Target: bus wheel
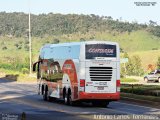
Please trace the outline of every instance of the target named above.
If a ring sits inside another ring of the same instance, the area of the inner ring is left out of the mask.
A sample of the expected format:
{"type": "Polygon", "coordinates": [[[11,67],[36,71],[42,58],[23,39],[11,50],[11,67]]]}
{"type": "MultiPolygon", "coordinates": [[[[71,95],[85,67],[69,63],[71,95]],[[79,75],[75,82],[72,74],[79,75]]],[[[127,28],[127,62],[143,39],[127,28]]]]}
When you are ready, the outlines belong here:
{"type": "Polygon", "coordinates": [[[66,105],[77,106],[81,103],[79,102],[72,101],[71,94],[66,94],[64,100],[64,101],[66,105]]]}
{"type": "Polygon", "coordinates": [[[70,95],[69,94],[65,94],[64,103],[67,105],[71,105],[72,104],[71,100],[72,102],[70,95]]]}
{"type": "Polygon", "coordinates": [[[69,105],[73,105],[72,102],[73,104],[71,95],[71,91],[72,90],[68,89],[68,94],[65,94],[65,99],[64,97],[65,104],[69,105]]]}
{"type": "Polygon", "coordinates": [[[71,97],[71,93],[69,91],[67,98],[68,105],[73,105],[73,102],[71,97]]]}
{"type": "Polygon", "coordinates": [[[64,93],[64,103],[68,105],[67,95],[68,94],[64,93]]]}
{"type": "Polygon", "coordinates": [[[48,93],[47,89],[45,89],[43,93],[43,100],[46,101],[47,101],[48,93]]]}
{"type": "Polygon", "coordinates": [[[65,104],[67,104],[67,97],[66,92],[66,88],[63,88],[63,99],[65,104]]]}
{"type": "Polygon", "coordinates": [[[48,88],[45,88],[45,90],[43,94],[43,97],[44,101],[50,101],[51,103],[52,99],[53,98],[48,95],[48,88]]]}

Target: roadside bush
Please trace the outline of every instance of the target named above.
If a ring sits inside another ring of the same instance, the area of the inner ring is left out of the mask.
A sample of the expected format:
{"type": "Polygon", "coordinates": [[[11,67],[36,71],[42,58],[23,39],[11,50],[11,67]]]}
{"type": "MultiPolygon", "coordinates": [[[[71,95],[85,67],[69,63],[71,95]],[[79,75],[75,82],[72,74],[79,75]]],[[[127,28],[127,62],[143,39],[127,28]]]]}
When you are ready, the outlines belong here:
{"type": "Polygon", "coordinates": [[[158,50],[158,48],[152,48],[152,50],[158,50]]]}
{"type": "Polygon", "coordinates": [[[22,72],[23,67],[24,68],[27,68],[29,66],[22,63],[13,63],[15,64],[9,63],[1,63],[0,65],[0,69],[1,68],[8,70],[12,70],[22,72]]]}
{"type": "Polygon", "coordinates": [[[53,42],[53,44],[57,44],[61,41],[58,39],[54,39],[53,42]]]}
{"type": "Polygon", "coordinates": [[[1,50],[5,50],[9,49],[5,46],[1,48],[3,49],[1,50]]]}
{"type": "Polygon", "coordinates": [[[159,55],[157,62],[157,69],[160,69],[160,57],[159,55]]]}
{"type": "Polygon", "coordinates": [[[17,43],[15,43],[14,46],[16,46],[18,49],[19,44],[17,43]]]}
{"type": "Polygon", "coordinates": [[[135,55],[131,57],[129,57],[127,53],[124,53],[124,58],[128,58],[128,61],[125,65],[125,69],[124,67],[120,70],[127,73],[124,73],[121,75],[126,74],[124,75],[129,75],[130,76],[131,75],[136,76],[140,76],[144,74],[144,70],[143,70],[140,57],[137,55],[135,55]]]}
{"type": "Polygon", "coordinates": [[[22,47],[20,46],[18,46],[18,49],[22,49],[22,47]]]}
{"type": "Polygon", "coordinates": [[[29,74],[29,69],[27,68],[22,68],[22,73],[25,74],[29,74]]]}
{"type": "Polygon", "coordinates": [[[121,64],[120,76],[120,78],[125,78],[126,76],[125,70],[123,66],[121,64]]]}
{"type": "Polygon", "coordinates": [[[87,41],[83,38],[80,38],[80,42],[87,41]]]}
{"type": "Polygon", "coordinates": [[[29,45],[26,44],[24,47],[25,51],[29,51],[29,45]]]}
{"type": "Polygon", "coordinates": [[[29,40],[25,40],[25,44],[29,44],[29,40]]]}

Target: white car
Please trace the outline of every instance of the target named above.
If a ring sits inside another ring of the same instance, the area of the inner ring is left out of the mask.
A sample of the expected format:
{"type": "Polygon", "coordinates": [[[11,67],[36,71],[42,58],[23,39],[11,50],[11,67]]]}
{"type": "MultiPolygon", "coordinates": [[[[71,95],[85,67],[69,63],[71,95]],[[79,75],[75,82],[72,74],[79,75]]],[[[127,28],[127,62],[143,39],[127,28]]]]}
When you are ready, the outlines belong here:
{"type": "Polygon", "coordinates": [[[144,81],[147,82],[152,81],[157,82],[157,80],[160,84],[160,68],[159,70],[155,70],[151,72],[147,75],[144,77],[144,81]]]}

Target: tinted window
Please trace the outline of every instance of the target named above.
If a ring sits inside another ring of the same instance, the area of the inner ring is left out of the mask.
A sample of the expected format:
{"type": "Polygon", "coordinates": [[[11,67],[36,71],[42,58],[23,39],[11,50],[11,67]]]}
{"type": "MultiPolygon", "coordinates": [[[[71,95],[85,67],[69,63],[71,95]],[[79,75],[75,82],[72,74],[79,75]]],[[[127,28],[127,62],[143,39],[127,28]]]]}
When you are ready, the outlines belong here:
{"type": "Polygon", "coordinates": [[[85,49],[86,53],[85,52],[86,56],[86,59],[95,59],[95,57],[116,57],[116,45],[112,45],[102,44],[88,44],[90,45],[86,45],[85,49]]]}

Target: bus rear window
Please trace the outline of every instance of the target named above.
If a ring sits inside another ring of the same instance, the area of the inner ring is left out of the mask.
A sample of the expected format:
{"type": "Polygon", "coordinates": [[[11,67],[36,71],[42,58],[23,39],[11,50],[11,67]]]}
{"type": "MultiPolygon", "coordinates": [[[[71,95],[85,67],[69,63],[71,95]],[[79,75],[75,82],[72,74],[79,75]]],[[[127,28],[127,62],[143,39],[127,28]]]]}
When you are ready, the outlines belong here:
{"type": "Polygon", "coordinates": [[[86,59],[95,59],[97,57],[116,57],[116,45],[101,44],[90,44],[85,46],[85,51],[86,59]]]}

